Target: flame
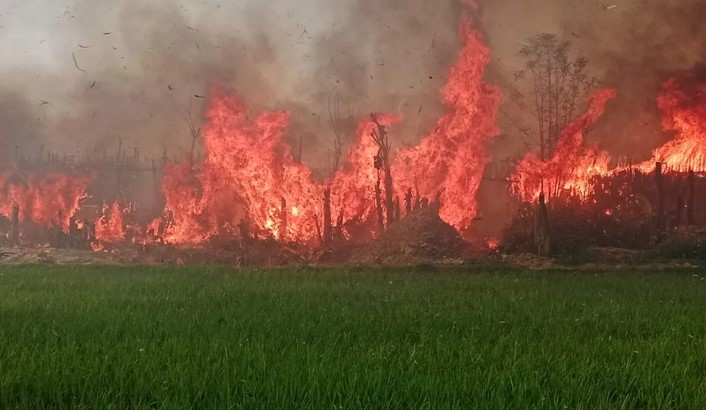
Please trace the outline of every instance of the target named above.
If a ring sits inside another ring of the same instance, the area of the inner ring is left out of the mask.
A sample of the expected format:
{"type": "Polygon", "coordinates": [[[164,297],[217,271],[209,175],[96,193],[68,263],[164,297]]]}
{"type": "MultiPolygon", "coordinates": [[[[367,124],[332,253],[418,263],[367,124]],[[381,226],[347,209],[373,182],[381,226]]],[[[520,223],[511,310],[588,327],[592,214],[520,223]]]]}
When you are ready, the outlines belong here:
{"type": "Polygon", "coordinates": [[[675,138],[654,151],[652,159],[640,165],[640,169],[649,171],[653,169],[655,162],[662,162],[666,169],[678,172],[686,172],[690,171],[701,172],[706,172],[706,84],[698,82],[690,77],[680,78],[672,78],[664,83],[658,99],[658,106],[664,114],[662,124],[665,131],[676,134],[675,138]]]}
{"type": "Polygon", "coordinates": [[[55,172],[46,173],[32,172],[21,172],[14,170],[0,174],[0,214],[8,218],[12,217],[12,209],[15,204],[19,206],[19,221],[24,222],[33,222],[45,227],[51,227],[57,225],[65,232],[69,231],[71,219],[79,209],[80,201],[86,197],[86,190],[91,180],[89,176],[55,172]]]}
{"type": "Polygon", "coordinates": [[[486,153],[487,143],[498,134],[496,119],[502,92],[496,87],[486,84],[483,80],[485,69],[490,60],[490,52],[480,33],[469,29],[469,19],[465,18],[461,25],[460,34],[463,46],[459,54],[459,59],[452,68],[448,82],[442,90],[442,98],[449,111],[438,121],[436,129],[416,147],[398,152],[399,160],[394,172],[400,187],[416,187],[421,195],[430,197],[442,189],[444,194],[440,216],[449,224],[460,230],[466,229],[477,214],[476,194],[481,181],[485,166],[490,160],[486,153]]]}
{"type": "MultiPolygon", "coordinates": [[[[293,160],[290,147],[284,142],[284,135],[291,118],[287,112],[265,112],[253,116],[237,97],[224,94],[214,89],[211,94],[204,135],[205,161],[195,166],[187,161],[171,164],[166,168],[162,188],[166,201],[165,212],[172,217],[165,236],[166,241],[198,243],[218,234],[227,233],[244,217],[256,228],[276,238],[306,243],[318,239],[321,224],[324,188],[330,187],[332,212],[343,215],[343,221],[366,220],[372,216],[375,208],[374,189],[377,173],[373,166],[373,158],[379,149],[371,137],[376,125],[367,117],[358,126],[356,141],[347,154],[346,162],[331,180],[321,183],[313,180],[310,168],[293,160]]],[[[470,29],[470,18],[463,18],[460,31],[462,47],[441,95],[449,112],[440,119],[435,130],[416,147],[398,152],[392,167],[397,196],[401,196],[408,187],[415,187],[423,196],[432,196],[443,188],[444,199],[440,214],[447,222],[460,229],[466,228],[477,213],[476,195],[488,157],[485,153],[486,145],[497,132],[495,121],[500,99],[500,90],[483,82],[484,69],[490,60],[490,52],[479,33],[470,29]]],[[[399,115],[377,114],[376,119],[382,126],[391,127],[403,120],[399,115]]]]}
{"type": "MultiPolygon", "coordinates": [[[[611,160],[607,153],[583,147],[583,135],[586,128],[595,122],[603,112],[606,102],[615,96],[614,90],[601,90],[592,97],[590,107],[587,113],[570,124],[562,134],[556,151],[550,161],[540,161],[536,153],[529,154],[517,164],[512,187],[514,192],[523,200],[528,202],[536,199],[544,186],[545,193],[555,196],[568,192],[584,199],[595,190],[596,176],[613,176],[632,168],[623,166],[613,168],[609,167],[611,160]]],[[[664,172],[706,172],[706,85],[689,76],[684,78],[672,78],[664,83],[658,99],[658,106],[663,112],[663,126],[664,130],[675,135],[673,139],[655,150],[652,158],[635,166],[636,170],[645,173],[652,173],[657,162],[663,163],[664,172]]]]}
{"type": "Polygon", "coordinates": [[[118,243],[125,239],[125,234],[122,209],[118,200],[116,200],[111,206],[104,210],[104,214],[96,221],[95,228],[95,236],[97,241],[102,244],[111,243],[118,243]]]}
{"type": "Polygon", "coordinates": [[[493,250],[497,250],[500,245],[500,241],[501,242],[499,238],[491,237],[493,238],[487,238],[486,241],[489,249],[495,251],[493,250]]]}
{"type": "Polygon", "coordinates": [[[567,125],[560,135],[555,152],[549,160],[543,162],[539,157],[537,151],[529,153],[517,164],[513,178],[512,189],[523,201],[531,202],[537,199],[542,190],[549,199],[567,191],[584,198],[592,192],[593,186],[591,180],[595,175],[604,175],[610,172],[609,166],[610,158],[606,153],[584,147],[584,134],[586,129],[593,124],[604,112],[606,103],[617,95],[614,89],[601,89],[589,98],[589,107],[586,113],[567,125]]]}

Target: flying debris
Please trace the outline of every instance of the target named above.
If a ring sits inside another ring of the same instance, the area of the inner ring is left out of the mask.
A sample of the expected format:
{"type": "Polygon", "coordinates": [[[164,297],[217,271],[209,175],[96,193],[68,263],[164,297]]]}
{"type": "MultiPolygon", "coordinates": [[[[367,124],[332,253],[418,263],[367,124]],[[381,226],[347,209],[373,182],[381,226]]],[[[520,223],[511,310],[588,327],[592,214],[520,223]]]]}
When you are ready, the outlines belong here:
{"type": "Polygon", "coordinates": [[[89,89],[93,88],[96,84],[96,81],[93,81],[89,87],[88,87],[89,89]]]}
{"type": "Polygon", "coordinates": [[[201,95],[195,94],[194,97],[202,99],[205,98],[205,97],[201,95]]]}
{"type": "Polygon", "coordinates": [[[617,5],[607,5],[606,7],[605,5],[605,10],[611,10],[617,7],[617,5]]]}
{"type": "Polygon", "coordinates": [[[41,105],[45,105],[49,104],[49,102],[44,100],[40,99],[41,105]]]}
{"type": "Polygon", "coordinates": [[[105,35],[109,35],[113,33],[111,32],[104,32],[101,34],[105,35]]]}
{"type": "Polygon", "coordinates": [[[78,70],[85,73],[86,71],[79,66],[76,59],[75,54],[76,53],[72,53],[72,57],[76,67],[78,70]]]}
{"type": "Polygon", "coordinates": [[[77,45],[81,48],[85,48],[84,49],[90,48],[90,45],[86,45],[88,46],[80,44],[79,44],[77,45]]]}
{"type": "Polygon", "coordinates": [[[173,91],[173,87],[170,85],[168,85],[168,89],[171,91],[173,91]]]}

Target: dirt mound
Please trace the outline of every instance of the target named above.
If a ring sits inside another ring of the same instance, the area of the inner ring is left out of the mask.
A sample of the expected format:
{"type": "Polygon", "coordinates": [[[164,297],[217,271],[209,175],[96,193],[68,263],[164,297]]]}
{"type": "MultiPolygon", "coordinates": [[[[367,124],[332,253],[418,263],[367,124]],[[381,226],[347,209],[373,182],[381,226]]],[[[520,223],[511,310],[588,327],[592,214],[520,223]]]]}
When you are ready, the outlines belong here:
{"type": "Polygon", "coordinates": [[[413,264],[439,262],[463,258],[468,255],[471,246],[462,239],[458,231],[441,220],[434,208],[416,210],[407,217],[395,223],[379,237],[369,244],[356,251],[350,262],[356,264],[409,265],[413,264]]]}

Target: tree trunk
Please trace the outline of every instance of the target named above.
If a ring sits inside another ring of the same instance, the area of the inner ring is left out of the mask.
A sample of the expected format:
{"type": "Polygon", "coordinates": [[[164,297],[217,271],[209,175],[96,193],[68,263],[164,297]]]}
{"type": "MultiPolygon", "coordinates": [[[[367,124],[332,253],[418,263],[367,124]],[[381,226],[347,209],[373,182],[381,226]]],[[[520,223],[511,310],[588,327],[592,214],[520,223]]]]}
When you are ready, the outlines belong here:
{"type": "Polygon", "coordinates": [[[400,204],[399,197],[395,197],[394,202],[394,220],[397,221],[401,219],[401,208],[400,204]]]}
{"type": "Polygon", "coordinates": [[[549,229],[548,212],[545,201],[544,195],[540,193],[539,202],[537,208],[535,230],[536,230],[535,234],[538,247],[538,256],[550,256],[550,236],[549,229]]]}
{"type": "Polygon", "coordinates": [[[377,214],[378,224],[378,234],[381,235],[384,231],[385,226],[384,224],[384,220],[382,204],[382,194],[380,184],[379,171],[378,176],[375,187],[375,201],[377,214]]]}
{"type": "Polygon", "coordinates": [[[11,224],[10,236],[10,240],[13,245],[17,245],[19,241],[19,214],[20,208],[17,203],[13,203],[12,207],[11,224]]]}
{"type": "Polygon", "coordinates": [[[385,198],[386,220],[386,226],[388,229],[395,219],[394,213],[393,186],[393,182],[391,172],[389,160],[388,158],[389,154],[389,150],[386,150],[385,154],[384,165],[384,172],[385,176],[384,180],[385,190],[385,198]]]}

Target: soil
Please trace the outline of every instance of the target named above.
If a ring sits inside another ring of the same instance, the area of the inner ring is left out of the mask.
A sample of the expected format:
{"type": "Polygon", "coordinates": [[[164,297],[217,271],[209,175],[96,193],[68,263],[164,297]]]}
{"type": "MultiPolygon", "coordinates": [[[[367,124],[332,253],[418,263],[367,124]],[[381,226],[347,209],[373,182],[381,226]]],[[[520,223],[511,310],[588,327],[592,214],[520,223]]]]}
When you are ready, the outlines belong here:
{"type": "Polygon", "coordinates": [[[358,249],[351,258],[349,262],[353,264],[370,265],[410,265],[426,263],[448,263],[455,260],[461,260],[469,256],[471,252],[471,245],[463,240],[459,232],[441,219],[433,207],[416,210],[406,217],[396,222],[380,236],[369,244],[358,249]]]}

